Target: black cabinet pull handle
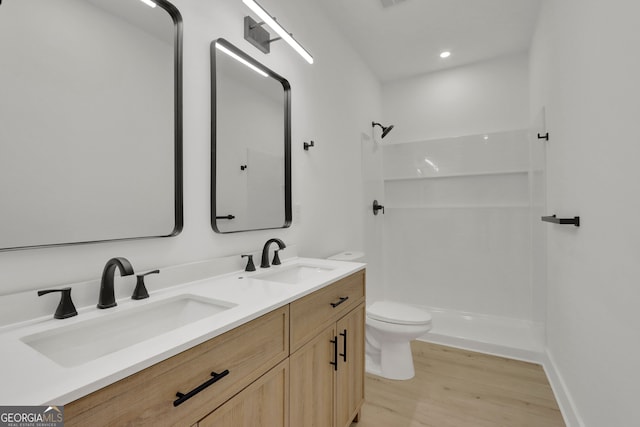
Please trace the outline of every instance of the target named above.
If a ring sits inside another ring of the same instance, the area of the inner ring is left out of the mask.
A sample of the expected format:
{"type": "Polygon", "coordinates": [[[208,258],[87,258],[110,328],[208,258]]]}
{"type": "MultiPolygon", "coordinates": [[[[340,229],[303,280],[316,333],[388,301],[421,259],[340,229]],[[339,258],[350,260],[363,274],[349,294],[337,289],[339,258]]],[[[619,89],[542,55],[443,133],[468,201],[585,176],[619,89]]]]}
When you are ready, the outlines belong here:
{"type": "Polygon", "coordinates": [[[334,370],[337,371],[338,367],[337,358],[338,360],[338,352],[337,337],[333,337],[335,338],[329,341],[334,345],[334,354],[333,361],[329,364],[334,366],[334,370]]]}
{"type": "Polygon", "coordinates": [[[176,394],[177,399],[172,403],[175,408],[189,399],[229,374],[229,370],[226,370],[218,374],[214,372],[211,373],[212,378],[185,394],[178,392],[176,394]]]}
{"type": "Polygon", "coordinates": [[[339,334],[343,337],[343,346],[344,352],[339,355],[343,357],[343,361],[346,362],[347,362],[347,331],[348,330],[344,329],[344,332],[339,334]]]}
{"type": "Polygon", "coordinates": [[[346,301],[349,297],[347,296],[345,297],[340,297],[338,302],[336,302],[330,303],[333,308],[335,308],[346,301]]]}

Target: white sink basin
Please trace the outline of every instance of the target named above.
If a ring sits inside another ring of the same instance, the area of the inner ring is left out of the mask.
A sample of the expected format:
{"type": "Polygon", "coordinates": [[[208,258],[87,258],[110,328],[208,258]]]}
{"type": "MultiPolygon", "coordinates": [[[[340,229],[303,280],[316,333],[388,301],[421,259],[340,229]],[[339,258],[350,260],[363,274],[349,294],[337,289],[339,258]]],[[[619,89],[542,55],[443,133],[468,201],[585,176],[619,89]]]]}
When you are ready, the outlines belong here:
{"type": "Polygon", "coordinates": [[[232,308],[236,304],[204,298],[192,295],[181,295],[176,297],[156,302],[137,308],[132,308],[97,318],[24,337],[20,340],[63,367],[77,366],[181,327],[232,308]]]}
{"type": "Polygon", "coordinates": [[[296,284],[312,278],[318,277],[320,275],[332,271],[333,268],[308,265],[295,265],[288,267],[278,267],[271,271],[263,273],[253,276],[253,278],[268,281],[292,284],[296,284]]]}

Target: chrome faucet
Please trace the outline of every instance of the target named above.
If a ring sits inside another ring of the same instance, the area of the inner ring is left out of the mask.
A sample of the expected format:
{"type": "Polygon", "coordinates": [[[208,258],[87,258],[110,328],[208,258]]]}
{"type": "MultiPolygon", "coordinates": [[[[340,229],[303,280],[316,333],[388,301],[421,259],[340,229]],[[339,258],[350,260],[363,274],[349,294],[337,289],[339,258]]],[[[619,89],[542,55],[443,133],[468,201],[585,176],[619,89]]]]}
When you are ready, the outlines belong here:
{"type": "Polygon", "coordinates": [[[127,259],[123,257],[117,257],[109,260],[105,265],[102,276],[100,290],[99,299],[97,307],[101,309],[104,309],[116,306],[117,304],[115,300],[114,289],[114,276],[116,267],[119,269],[122,276],[126,276],[134,274],[133,267],[127,259]]]}
{"type": "Polygon", "coordinates": [[[285,244],[281,239],[273,238],[268,240],[265,244],[263,248],[261,260],[261,268],[270,268],[269,257],[269,248],[272,243],[277,243],[280,250],[287,248],[285,244]]]}

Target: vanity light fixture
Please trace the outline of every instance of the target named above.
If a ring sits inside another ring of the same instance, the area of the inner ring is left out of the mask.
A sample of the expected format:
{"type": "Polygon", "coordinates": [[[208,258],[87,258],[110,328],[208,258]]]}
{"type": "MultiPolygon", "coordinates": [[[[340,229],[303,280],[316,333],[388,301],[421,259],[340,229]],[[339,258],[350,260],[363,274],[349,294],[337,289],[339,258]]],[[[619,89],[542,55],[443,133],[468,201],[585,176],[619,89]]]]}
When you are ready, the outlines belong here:
{"type": "Polygon", "coordinates": [[[449,51],[444,51],[440,53],[440,58],[444,58],[443,59],[447,58],[451,56],[451,52],[449,51]]]}
{"type": "Polygon", "coordinates": [[[244,22],[245,30],[244,38],[265,53],[270,53],[270,43],[282,39],[284,40],[310,64],[314,62],[313,58],[278,22],[263,8],[254,0],[243,0],[243,3],[249,7],[252,11],[258,15],[262,22],[258,23],[250,17],[246,16],[244,22]],[[281,37],[270,39],[269,33],[260,26],[266,24],[277,33],[281,37]]]}
{"type": "Polygon", "coordinates": [[[264,77],[268,77],[268,74],[259,68],[252,64],[247,61],[228,49],[217,42],[215,45],[217,49],[233,58],[256,72],[264,77]]]}
{"type": "Polygon", "coordinates": [[[150,0],[139,0],[143,3],[152,8],[155,8],[157,6],[156,3],[150,0]]]}

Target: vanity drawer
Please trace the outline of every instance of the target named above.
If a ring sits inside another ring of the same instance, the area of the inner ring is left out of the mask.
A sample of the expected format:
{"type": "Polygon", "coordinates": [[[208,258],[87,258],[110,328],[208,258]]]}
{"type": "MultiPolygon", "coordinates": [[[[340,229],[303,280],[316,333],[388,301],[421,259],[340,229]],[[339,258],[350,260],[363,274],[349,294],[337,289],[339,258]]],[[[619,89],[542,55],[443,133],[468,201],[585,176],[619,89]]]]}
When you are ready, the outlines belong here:
{"type": "Polygon", "coordinates": [[[283,307],[157,364],[69,404],[65,406],[65,426],[137,425],[162,426],[176,425],[190,426],[214,410],[288,356],[289,352],[289,307],[283,307]],[[219,374],[226,370],[228,374],[177,406],[173,406],[177,392],[187,394],[212,378],[211,373],[215,372],[219,374]]]}
{"type": "Polygon", "coordinates": [[[330,324],[365,300],[365,270],[361,270],[326,287],[295,301],[290,304],[291,326],[291,349],[292,353],[323,330],[330,324]]]}

